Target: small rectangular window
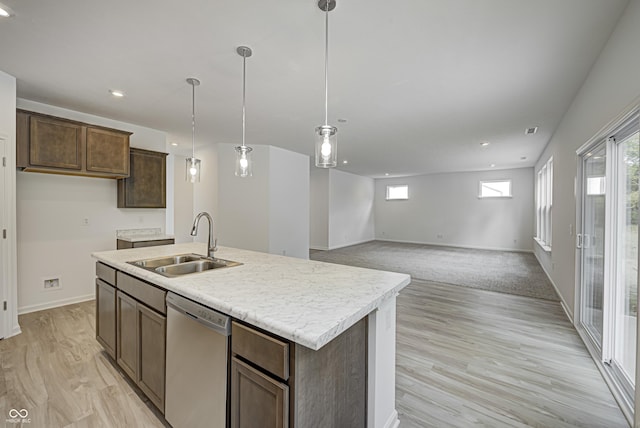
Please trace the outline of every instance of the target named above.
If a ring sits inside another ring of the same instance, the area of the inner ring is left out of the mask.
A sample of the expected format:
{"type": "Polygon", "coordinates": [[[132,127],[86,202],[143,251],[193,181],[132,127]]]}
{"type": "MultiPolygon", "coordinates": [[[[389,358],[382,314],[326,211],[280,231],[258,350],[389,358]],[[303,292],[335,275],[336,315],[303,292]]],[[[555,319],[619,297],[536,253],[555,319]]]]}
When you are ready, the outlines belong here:
{"type": "Polygon", "coordinates": [[[493,181],[480,181],[480,187],[479,198],[501,198],[512,197],[511,188],[511,180],[495,180],[493,181]]]}
{"type": "Polygon", "coordinates": [[[408,185],[400,185],[390,186],[392,185],[386,187],[386,200],[408,200],[408,185]]]}

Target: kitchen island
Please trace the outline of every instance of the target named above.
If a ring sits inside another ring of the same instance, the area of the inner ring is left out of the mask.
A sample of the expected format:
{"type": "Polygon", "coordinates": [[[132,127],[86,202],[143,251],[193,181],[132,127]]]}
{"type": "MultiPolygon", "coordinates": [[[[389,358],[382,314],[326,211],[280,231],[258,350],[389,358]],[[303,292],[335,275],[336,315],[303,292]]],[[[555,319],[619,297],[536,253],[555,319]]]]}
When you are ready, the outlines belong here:
{"type": "Polygon", "coordinates": [[[366,426],[386,428],[399,425],[395,408],[395,302],[398,292],[411,281],[408,275],[331,264],[223,247],[218,250],[216,257],[242,263],[242,265],[171,278],[165,277],[128,263],[136,260],[187,253],[206,254],[206,245],[199,243],[189,243],[154,247],[93,253],[93,257],[111,268],[221,312],[240,322],[296,344],[299,353],[319,354],[335,340],[360,324],[365,334],[366,351],[364,355],[366,407],[366,426]]]}

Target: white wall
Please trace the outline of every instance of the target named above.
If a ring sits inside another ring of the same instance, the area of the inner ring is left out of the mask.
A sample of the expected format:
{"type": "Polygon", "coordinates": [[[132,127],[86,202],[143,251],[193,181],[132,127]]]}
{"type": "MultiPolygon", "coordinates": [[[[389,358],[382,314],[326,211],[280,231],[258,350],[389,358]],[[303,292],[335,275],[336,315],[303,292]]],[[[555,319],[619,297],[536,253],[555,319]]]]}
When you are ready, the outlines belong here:
{"type": "Polygon", "coordinates": [[[228,246],[302,258],[308,258],[309,232],[309,160],[307,156],[270,146],[258,145],[253,146],[253,176],[249,178],[240,178],[235,176],[235,155],[234,144],[218,144],[218,222],[217,233],[220,245],[228,246]]]}
{"type": "Polygon", "coordinates": [[[311,167],[310,175],[310,248],[314,249],[325,250],[329,250],[329,169],[311,167]]]}
{"type": "Polygon", "coordinates": [[[334,249],[369,241],[375,240],[374,205],[375,184],[372,178],[360,176],[334,169],[326,169],[312,168],[310,175],[311,210],[310,217],[310,226],[311,248],[322,250],[334,249]]]}
{"type": "MultiPolygon", "coordinates": [[[[190,235],[191,226],[194,219],[194,184],[185,180],[186,157],[182,156],[174,156],[174,182],[173,186],[174,190],[173,199],[173,232],[176,243],[192,242],[193,238],[190,235]]],[[[200,234],[206,236],[206,234],[200,234]]]]}
{"type": "MultiPolygon", "coordinates": [[[[219,232],[218,205],[218,178],[219,174],[218,165],[218,145],[212,143],[207,145],[201,145],[196,148],[196,158],[201,159],[201,181],[198,183],[185,183],[192,189],[193,199],[192,212],[186,222],[190,233],[190,228],[197,214],[204,211],[210,214],[214,220],[214,232],[219,232]]],[[[194,240],[200,242],[207,242],[208,236],[208,226],[205,219],[199,227],[198,234],[194,240]]],[[[184,181],[185,169],[185,160],[183,159],[181,164],[178,168],[177,174],[178,178],[184,181]]],[[[218,238],[220,233],[215,233],[218,238]]],[[[179,227],[185,227],[182,223],[179,227]]],[[[184,219],[179,221],[183,223],[184,219]]]]}
{"type": "Polygon", "coordinates": [[[7,229],[7,239],[3,240],[0,254],[4,260],[6,271],[0,279],[2,283],[0,290],[2,299],[8,302],[8,310],[3,313],[3,322],[0,337],[9,337],[20,332],[17,315],[17,246],[16,241],[17,237],[16,216],[16,199],[15,188],[16,178],[15,159],[16,105],[16,78],[0,71],[0,134],[6,141],[6,152],[7,162],[5,174],[7,192],[5,196],[9,203],[4,207],[6,218],[3,227],[7,229]]]}
{"type": "Polygon", "coordinates": [[[535,251],[537,256],[559,291],[566,307],[570,313],[574,314],[576,295],[575,225],[576,221],[576,200],[574,192],[574,181],[577,175],[577,160],[576,150],[595,135],[640,96],[640,56],[637,49],[640,44],[640,0],[632,0],[620,20],[617,26],[544,152],[536,164],[537,171],[551,155],[554,159],[553,207],[552,218],[553,230],[551,254],[546,253],[536,245],[535,251]]]}
{"type": "Polygon", "coordinates": [[[352,174],[337,170],[330,170],[329,177],[329,248],[333,249],[369,241],[375,239],[374,207],[375,183],[373,179],[352,174]]]}
{"type": "MultiPolygon", "coordinates": [[[[115,236],[116,229],[139,228],[161,228],[165,230],[166,220],[165,209],[117,209],[116,180],[24,172],[18,172],[17,177],[17,193],[18,306],[21,313],[32,311],[93,298],[94,294],[95,262],[90,256],[92,252],[116,248],[115,236]],[[60,278],[61,289],[44,291],[43,279],[60,278]],[[88,225],[84,225],[84,219],[88,219],[88,225]]],[[[166,134],[159,131],[29,101],[18,99],[19,108],[133,132],[130,146],[166,152],[166,134]]],[[[168,180],[173,181],[173,171],[167,171],[168,180]]]]}
{"type": "Polygon", "coordinates": [[[220,245],[265,252],[269,252],[269,146],[252,146],[253,176],[245,178],[235,177],[235,145],[229,144],[218,144],[218,173],[219,187],[217,220],[217,234],[220,245]]]}
{"type": "Polygon", "coordinates": [[[457,173],[435,174],[399,178],[377,179],[375,186],[375,227],[377,239],[396,241],[490,249],[531,251],[534,226],[533,168],[515,169],[457,173]],[[478,198],[480,180],[512,179],[512,198],[488,199],[478,198]],[[386,201],[386,185],[408,184],[409,188],[409,201],[386,201]]]}
{"type": "Polygon", "coordinates": [[[301,154],[275,147],[270,146],[269,195],[269,252],[273,254],[280,254],[304,259],[308,259],[309,253],[309,191],[310,187],[309,168],[309,157],[301,154]]]}

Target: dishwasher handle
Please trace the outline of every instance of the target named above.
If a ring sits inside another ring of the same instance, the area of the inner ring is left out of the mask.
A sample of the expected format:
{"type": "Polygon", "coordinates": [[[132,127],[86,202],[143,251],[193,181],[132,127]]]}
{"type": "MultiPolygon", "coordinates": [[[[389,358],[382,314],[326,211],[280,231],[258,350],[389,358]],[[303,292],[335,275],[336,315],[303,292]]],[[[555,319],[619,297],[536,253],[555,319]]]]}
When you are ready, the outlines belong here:
{"type": "Polygon", "coordinates": [[[170,292],[168,292],[166,299],[167,306],[210,329],[222,335],[227,336],[231,335],[231,318],[226,315],[207,307],[170,292]]]}

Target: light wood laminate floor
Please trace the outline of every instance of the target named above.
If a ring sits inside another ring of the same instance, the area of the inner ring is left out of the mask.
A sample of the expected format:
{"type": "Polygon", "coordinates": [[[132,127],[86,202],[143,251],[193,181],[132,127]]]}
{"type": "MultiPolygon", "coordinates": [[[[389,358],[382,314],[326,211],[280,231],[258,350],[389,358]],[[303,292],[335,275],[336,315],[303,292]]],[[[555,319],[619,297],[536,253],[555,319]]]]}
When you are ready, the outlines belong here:
{"type": "Polygon", "coordinates": [[[160,427],[165,426],[154,412],[157,411],[135,387],[129,384],[125,377],[105,353],[95,339],[95,301],[81,303],[19,316],[22,334],[0,341],[0,423],[7,427],[21,426],[30,428],[81,427],[160,427]],[[27,409],[30,423],[21,425],[5,421],[11,409],[27,409]]]}
{"type": "Polygon", "coordinates": [[[396,400],[402,427],[464,427],[475,426],[498,427],[629,427],[625,419],[578,335],[557,302],[442,284],[414,281],[398,297],[396,400]]]}
{"type": "MultiPolygon", "coordinates": [[[[574,329],[566,319],[558,303],[461,287],[414,281],[398,297],[397,404],[402,428],[487,426],[492,427],[626,427],[626,422],[574,329]]],[[[7,418],[10,409],[28,409],[30,421],[25,427],[162,427],[163,423],[152,406],[109,359],[95,339],[95,305],[92,301],[20,316],[22,335],[0,341],[0,414],[7,418]]]]}

